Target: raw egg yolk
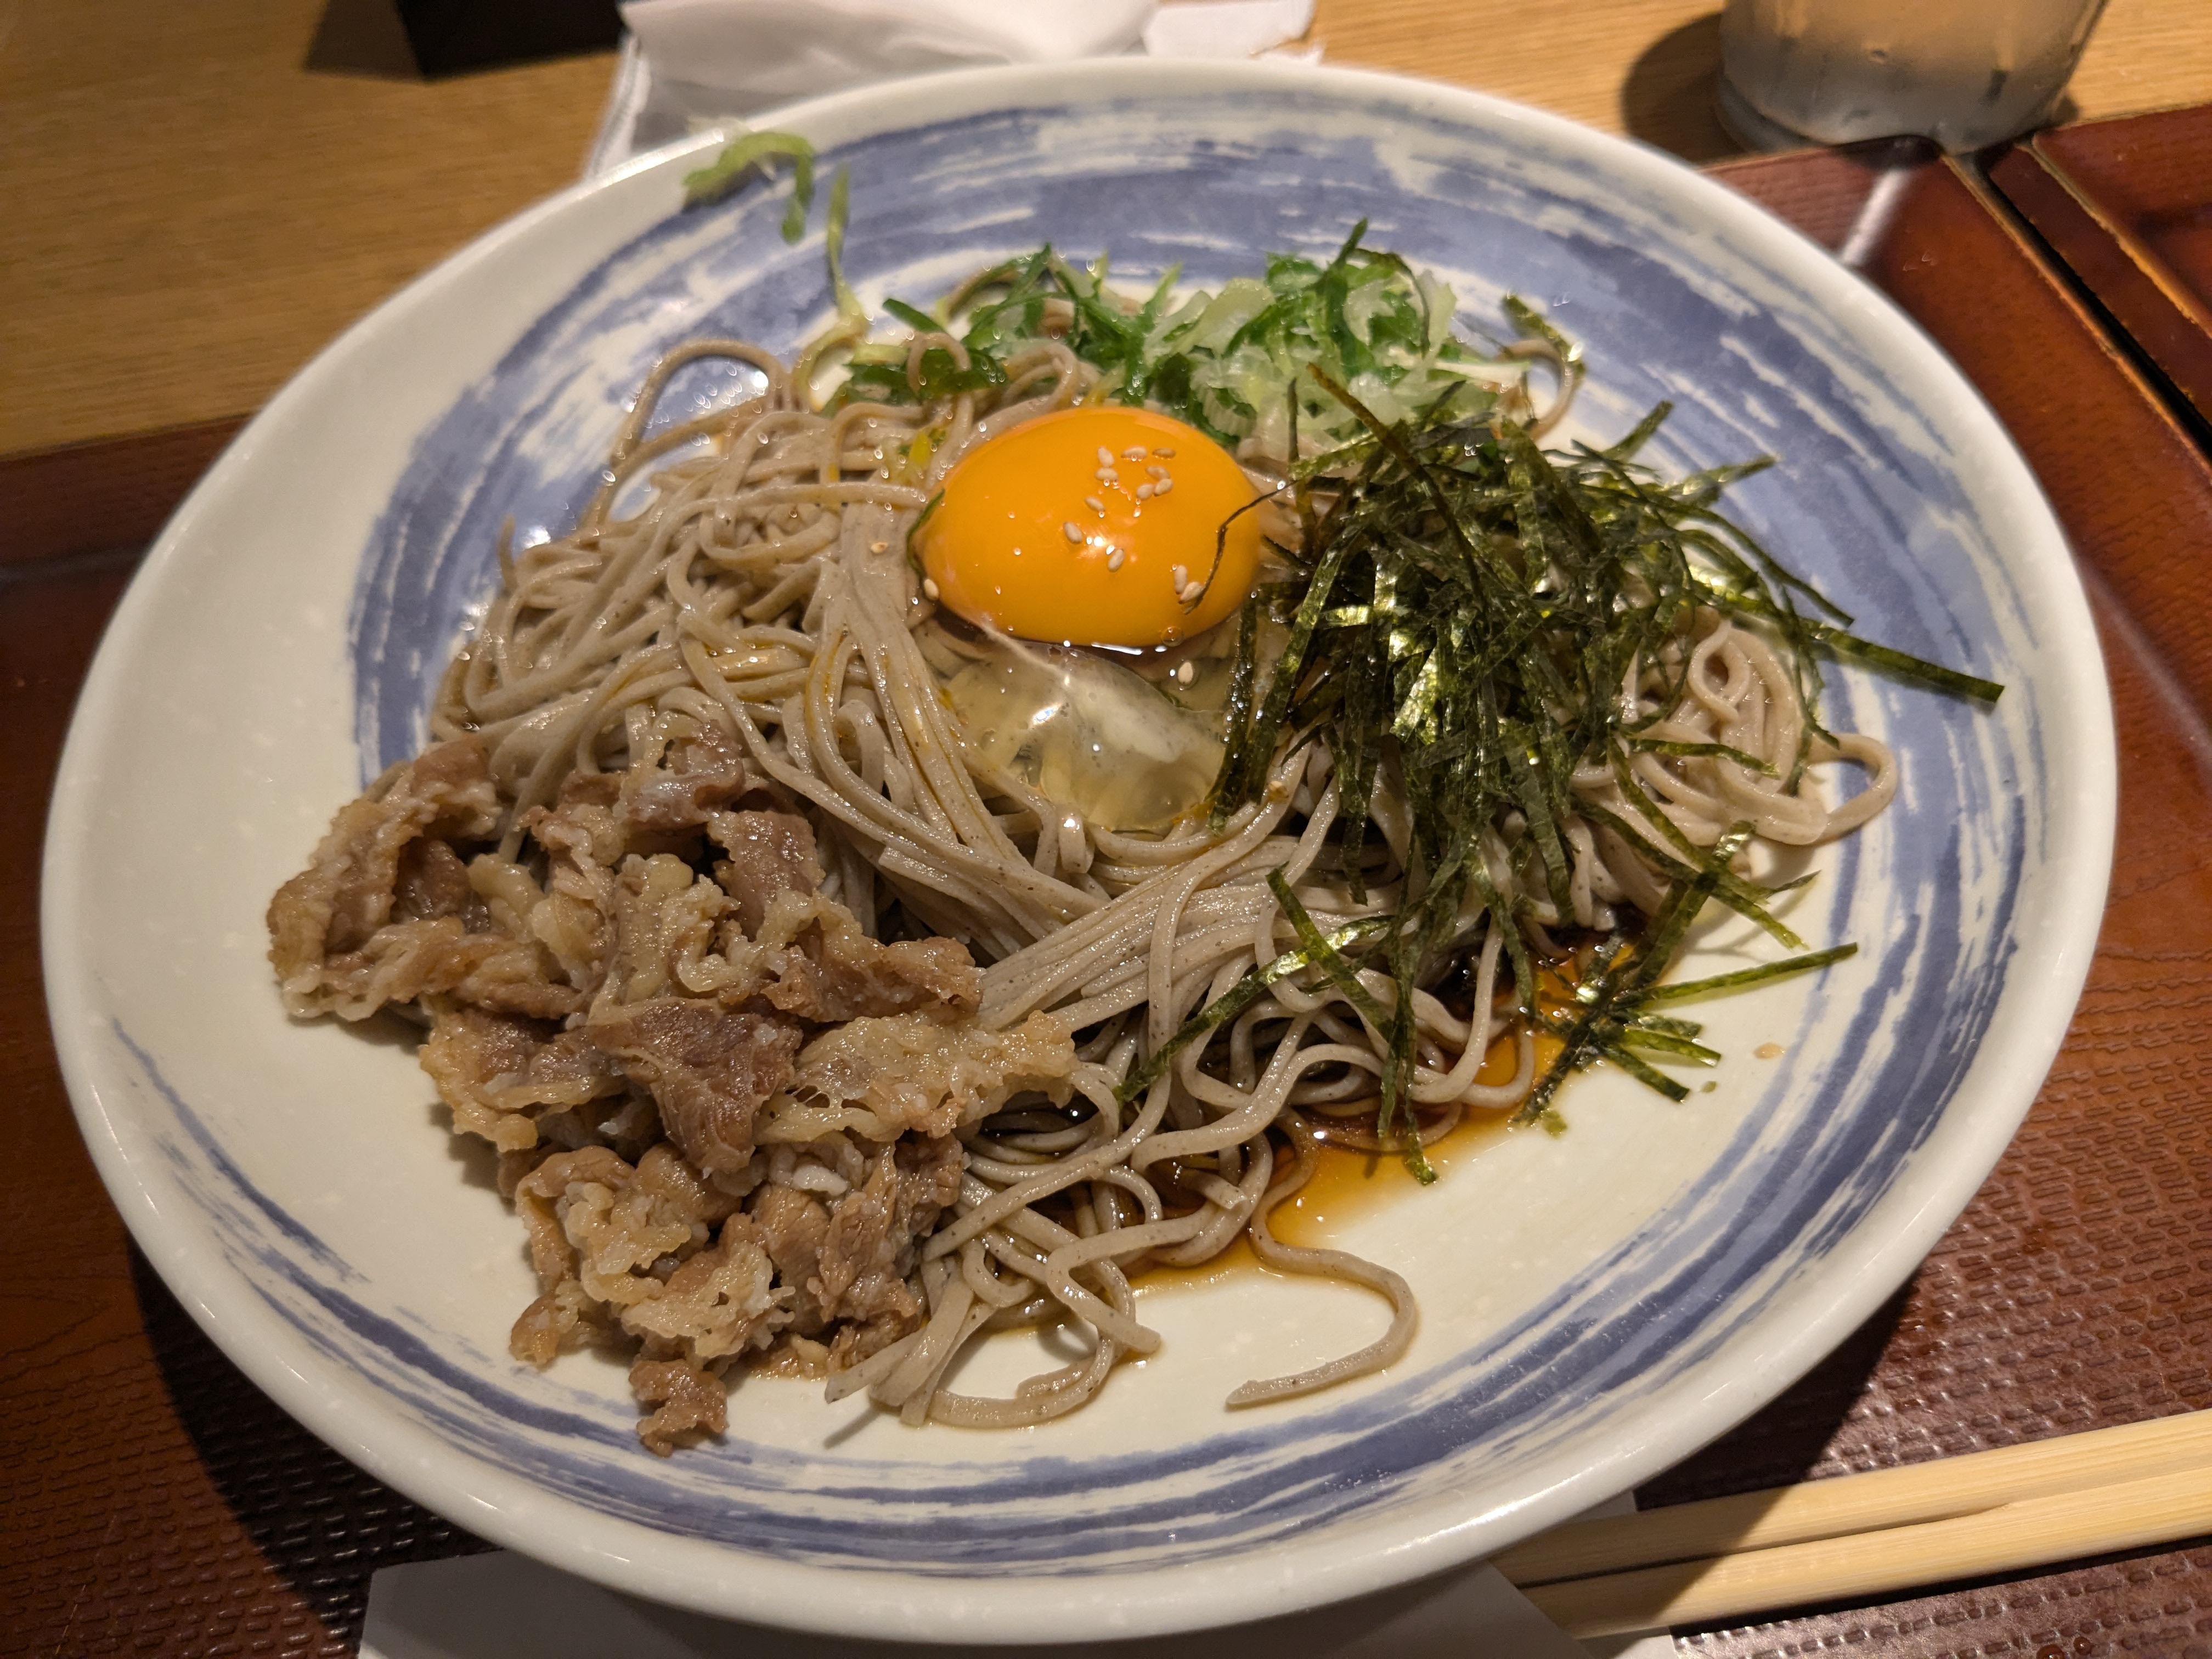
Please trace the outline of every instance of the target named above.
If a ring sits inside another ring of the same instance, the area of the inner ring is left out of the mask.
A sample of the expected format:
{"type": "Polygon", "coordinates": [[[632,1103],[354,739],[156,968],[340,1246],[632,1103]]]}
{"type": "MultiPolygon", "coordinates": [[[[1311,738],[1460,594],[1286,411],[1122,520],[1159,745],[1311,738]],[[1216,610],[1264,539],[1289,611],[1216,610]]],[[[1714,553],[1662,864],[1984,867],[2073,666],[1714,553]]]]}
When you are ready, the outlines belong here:
{"type": "Polygon", "coordinates": [[[970,620],[1029,640],[1142,648],[1192,637],[1235,614],[1254,585],[1261,537],[1256,513],[1244,511],[1256,493],[1234,459],[1212,440],[1176,419],[1135,408],[1104,406],[1062,410],[1027,422],[982,443],[953,467],[915,538],[924,569],[942,604],[970,620]],[[1217,538],[1225,522],[1227,532],[1215,570],[1217,538]]]}

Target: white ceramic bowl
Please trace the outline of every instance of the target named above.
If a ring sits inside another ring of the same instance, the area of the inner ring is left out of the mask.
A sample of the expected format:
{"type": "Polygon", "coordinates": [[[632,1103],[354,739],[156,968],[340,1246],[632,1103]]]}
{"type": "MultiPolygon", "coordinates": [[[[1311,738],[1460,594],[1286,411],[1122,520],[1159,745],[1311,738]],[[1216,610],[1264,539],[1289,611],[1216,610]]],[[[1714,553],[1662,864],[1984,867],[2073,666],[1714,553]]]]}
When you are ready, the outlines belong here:
{"type": "MultiPolygon", "coordinates": [[[[1385,1376],[1235,1417],[1219,1407],[1228,1389],[1367,1340],[1382,1315],[1360,1292],[1246,1273],[1158,1294],[1146,1309],[1167,1345],[1070,1419],[1012,1434],[908,1430],[805,1385],[756,1377],[736,1390],[726,1441],[663,1462],[639,1451],[619,1367],[576,1356],[540,1376],[508,1360],[504,1333],[532,1291],[517,1224],[455,1142],[404,1047],[283,1017],[264,957],[263,907],[340,804],[418,739],[424,694],[489,577],[498,521],[556,527],[575,507],[642,368],[664,347],[711,329],[790,348],[827,309],[818,234],[790,249],[775,234],[785,189],[761,185],[708,212],[678,210],[684,155],[662,155],[542,204],[447,262],[342,337],[252,423],[168,527],[119,611],[88,681],[58,783],[46,869],[45,939],[56,1035],[85,1133],[116,1202],[151,1260],[216,1340],[292,1413],[380,1477],[480,1534],[619,1588],[714,1613],[823,1631],[978,1642],[1199,1627],[1353,1595],[1474,1558],[1648,1476],[1741,1420],[1850,1332],[1915,1267],[2006,1145],[2056,1049],[2091,956],[2111,848],[2114,759],[2099,651],[2062,538],[2021,459],[1970,386],[1884,298],[1745,200],[1649,151],[1473,93],[1335,70],[1118,63],[961,74],[819,100],[781,118],[853,171],[850,268],[865,293],[926,299],[961,270],[1045,238],[1139,276],[1180,258],[1194,281],[1251,270],[1268,249],[1332,250],[1351,225],[1445,275],[1479,321],[1510,288],[1540,300],[1589,352],[1584,428],[1614,434],[1657,396],[1677,400],[1662,454],[1682,467],[1773,450],[1782,465],[1731,493],[1736,513],[1886,641],[2008,684],[1993,711],[1851,672],[1832,675],[1832,720],[1887,736],[1905,769],[1893,810],[1832,853],[1794,920],[1818,944],[1855,938],[1863,952],[1837,969],[1712,1006],[1718,1087],[1676,1107],[1602,1072],[1572,1085],[1568,1135],[1509,1137],[1419,1196],[1363,1207],[1340,1237],[1414,1282],[1424,1318],[1413,1352],[1385,1376]]],[[[967,1376],[980,1389],[1024,1374],[1030,1357],[994,1347],[967,1376]]]]}

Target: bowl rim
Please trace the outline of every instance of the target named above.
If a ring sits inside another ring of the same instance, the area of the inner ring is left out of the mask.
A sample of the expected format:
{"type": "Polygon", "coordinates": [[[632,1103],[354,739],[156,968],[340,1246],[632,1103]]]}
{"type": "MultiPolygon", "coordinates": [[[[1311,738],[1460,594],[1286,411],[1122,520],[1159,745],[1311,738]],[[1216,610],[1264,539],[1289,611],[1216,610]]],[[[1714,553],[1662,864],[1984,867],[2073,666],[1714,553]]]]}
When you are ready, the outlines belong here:
{"type": "Polygon", "coordinates": [[[1156,1634],[1226,1625],[1346,1599],[1457,1566],[1588,1508],[1679,1461],[1765,1405],[1856,1328],[1911,1273],[1972,1197],[2033,1102],[2086,979],[2101,917],[2115,829],[2117,763],[2109,694],[2094,628],[2061,529],[2023,459],[1981,396],[1909,317],[1825,251],[1743,197],[1657,150],[1489,94],[1376,71],[1282,62],[1199,63],[1130,59],[957,70],[807,100],[755,120],[799,128],[872,104],[884,112],[875,129],[1039,100],[1081,104],[1152,92],[1289,84],[1355,104],[1385,101],[1498,131],[1516,127],[1597,161],[1624,185],[1664,191],[1766,247],[1808,291],[1850,306],[1862,334],[1883,349],[1917,356],[1923,392],[1938,392],[1947,430],[1973,441],[1960,464],[1994,469],[1994,485],[2021,504],[2018,558],[2055,586],[2063,650],[2088,665],[2072,696],[2052,700],[2074,786],[2050,805],[2048,860],[2099,872],[2052,902],[2053,924],[2037,937],[2042,971],[2007,983],[1998,1016],[2015,1040],[1955,1097],[1923,1150],[1784,1309],[1765,1310],[1729,1340],[1737,1362],[1722,1378],[1693,1368],[1589,1443],[1548,1453],[1506,1500],[1473,1505],[1447,1492],[1331,1529],[1326,1549],[1291,1539],[1224,1558],[1083,1577],[950,1577],[775,1561],[594,1512],[453,1447],[353,1375],[315,1364],[238,1269],[201,1244],[184,1206],[161,1203],[160,1162],[126,1103],[104,1098],[82,913],[96,874],[79,854],[100,787],[100,737],[123,710],[127,659],[158,620],[158,592],[185,568],[207,505],[249,481],[258,450],[308,398],[469,272],[582,202],[718,144],[712,133],[668,146],[562,191],[499,225],[402,288],[325,348],[248,423],[170,520],[119,605],[85,681],[57,775],[43,860],[41,927],[48,1009],[65,1083],[96,1168],[133,1237],[207,1335],[287,1412],[374,1476],[483,1537],[614,1589],[704,1613],[832,1634],[980,1644],[1156,1634]]]}

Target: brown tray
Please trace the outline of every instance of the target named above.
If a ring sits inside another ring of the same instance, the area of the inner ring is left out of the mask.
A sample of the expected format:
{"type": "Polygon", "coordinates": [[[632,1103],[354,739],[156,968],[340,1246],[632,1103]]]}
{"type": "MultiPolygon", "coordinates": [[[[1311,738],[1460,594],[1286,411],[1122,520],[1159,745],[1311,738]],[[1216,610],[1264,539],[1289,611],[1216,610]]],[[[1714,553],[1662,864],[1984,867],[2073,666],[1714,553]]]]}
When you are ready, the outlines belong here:
{"type": "Polygon", "coordinates": [[[1990,165],[1990,179],[2168,380],[2208,419],[2212,419],[2212,106],[2199,106],[2080,124],[2045,132],[2003,154],[1990,165]]]}
{"type": "MultiPolygon", "coordinates": [[[[2212,912],[2212,614],[2194,595],[2191,559],[2212,545],[2212,467],[1992,200],[1955,169],[1910,148],[1777,157],[1719,168],[1718,175],[1851,258],[1962,365],[2016,436],[2075,543],[2103,627],[2121,734],[2120,863],[2089,985],[2053,1073],[2012,1149],[1911,1285],[1816,1371],[1747,1425],[1638,1493],[1647,1506],[2212,1406],[2212,945],[2187,926],[2212,912]]],[[[483,1547],[363,1474],[285,1418],[207,1341],[129,1243],[75,1132],[42,1019],[33,921],[43,805],[70,701],[127,561],[0,568],[0,708],[15,764],[0,805],[0,1124],[11,1155],[0,1176],[12,1269],[0,1283],[0,1654],[349,1654],[357,1641],[369,1576],[379,1566],[483,1547]]],[[[1746,1659],[1832,1650],[1913,1658],[2212,1655],[2212,1544],[2139,1553],[1729,1630],[1681,1632],[1686,1651],[1746,1659]]]]}
{"type": "MultiPolygon", "coordinates": [[[[1984,1188],[1905,1291],[1831,1358],[1756,1419],[1638,1492],[1644,1506],[1934,1457],[2212,1405],[2212,946],[2187,938],[2175,923],[2212,911],[2212,634],[2191,565],[2212,543],[2212,465],[1996,203],[1958,167],[1902,146],[1732,163],[1716,174],[1838,249],[1913,316],[1988,398],[2030,462],[2073,543],[2101,630],[2120,740],[2119,849],[2097,957],[2063,1050],[2021,1132],[1984,1188]]],[[[1689,1651],[1745,1659],[1839,1650],[1887,1656],[2212,1655],[2212,1548],[2200,1543],[1933,1591],[1879,1606],[1820,1610],[1742,1630],[1678,1633],[1689,1651]]]]}

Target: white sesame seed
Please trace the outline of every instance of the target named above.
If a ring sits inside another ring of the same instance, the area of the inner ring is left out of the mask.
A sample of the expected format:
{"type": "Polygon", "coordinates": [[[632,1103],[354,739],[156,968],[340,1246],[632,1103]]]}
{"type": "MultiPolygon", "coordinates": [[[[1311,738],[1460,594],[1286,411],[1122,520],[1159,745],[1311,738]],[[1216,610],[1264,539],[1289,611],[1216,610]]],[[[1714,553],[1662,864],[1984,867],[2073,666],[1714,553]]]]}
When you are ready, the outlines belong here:
{"type": "Polygon", "coordinates": [[[870,550],[873,553],[880,554],[887,550],[890,544],[886,541],[880,540],[871,543],[870,550]]]}
{"type": "Polygon", "coordinates": [[[1170,447],[1160,447],[1156,448],[1152,452],[1156,456],[1167,459],[1172,459],[1176,452],[1170,447]]]}
{"type": "Polygon", "coordinates": [[[1066,537],[1072,543],[1080,544],[1084,538],[1084,533],[1079,526],[1073,521],[1066,521],[1063,527],[1066,537]]]}
{"type": "Polygon", "coordinates": [[[1126,556],[1124,550],[1117,547],[1109,556],[1107,561],[1107,567],[1109,571],[1118,571],[1123,565],[1126,556]]]}
{"type": "Polygon", "coordinates": [[[1093,476],[1101,482],[1111,486],[1119,484],[1118,474],[1112,467],[1100,467],[1093,476]]]}
{"type": "Polygon", "coordinates": [[[925,577],[922,586],[922,592],[926,598],[933,602],[938,600],[941,596],[941,591],[933,579],[925,577]]]}
{"type": "Polygon", "coordinates": [[[1123,452],[1123,459],[1132,461],[1141,461],[1146,459],[1146,450],[1142,445],[1128,448],[1123,452]]]}
{"type": "Polygon", "coordinates": [[[1178,666],[1176,675],[1178,683],[1188,687],[1195,680],[1195,665],[1188,659],[1178,666]]]}
{"type": "Polygon", "coordinates": [[[1085,504],[1095,512],[1103,515],[1106,511],[1104,504],[1098,497],[1093,495],[1085,497],[1085,504]]]}
{"type": "Polygon", "coordinates": [[[1110,468],[1115,461],[1115,458],[1111,451],[1102,445],[1097,451],[1097,459],[1102,468],[1110,468]]]}
{"type": "Polygon", "coordinates": [[[1139,485],[1134,492],[1136,499],[1140,501],[1148,499],[1154,492],[1154,487],[1149,483],[1139,485]]]}
{"type": "Polygon", "coordinates": [[[1153,490],[1154,495],[1164,495],[1170,492],[1173,483],[1172,478],[1164,478],[1158,483],[1153,490]]]}
{"type": "Polygon", "coordinates": [[[1187,567],[1181,564],[1172,566],[1170,573],[1173,585],[1179,594],[1187,584],[1188,578],[1187,567]]]}
{"type": "Polygon", "coordinates": [[[1156,465],[1151,465],[1146,469],[1149,475],[1155,479],[1161,479],[1169,477],[1167,468],[1156,465]]]}

